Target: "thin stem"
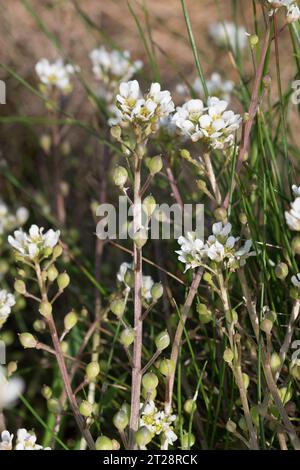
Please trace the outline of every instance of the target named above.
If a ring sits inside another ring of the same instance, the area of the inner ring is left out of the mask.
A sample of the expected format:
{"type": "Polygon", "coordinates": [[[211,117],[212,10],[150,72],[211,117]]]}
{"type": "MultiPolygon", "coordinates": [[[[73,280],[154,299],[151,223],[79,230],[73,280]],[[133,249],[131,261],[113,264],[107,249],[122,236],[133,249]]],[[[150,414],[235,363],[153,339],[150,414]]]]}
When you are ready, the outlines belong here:
{"type": "Polygon", "coordinates": [[[222,202],[222,198],[219,187],[217,183],[213,167],[211,161],[210,154],[206,152],[205,154],[204,152],[203,158],[208,177],[217,203],[220,206],[222,202]]]}

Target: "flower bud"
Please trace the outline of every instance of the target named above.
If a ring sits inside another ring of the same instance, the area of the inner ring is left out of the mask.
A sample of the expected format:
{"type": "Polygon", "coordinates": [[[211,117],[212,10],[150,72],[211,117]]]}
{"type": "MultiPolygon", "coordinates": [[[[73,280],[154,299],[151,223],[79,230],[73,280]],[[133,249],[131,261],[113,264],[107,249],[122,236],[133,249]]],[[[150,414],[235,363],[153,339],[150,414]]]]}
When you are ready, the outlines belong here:
{"type": "Polygon", "coordinates": [[[54,264],[50,266],[47,272],[47,276],[50,282],[54,282],[57,278],[59,274],[58,270],[57,269],[54,264]]]}
{"type": "Polygon", "coordinates": [[[67,288],[70,282],[70,278],[68,274],[67,273],[63,273],[59,275],[57,279],[57,283],[60,291],[62,291],[67,288]]]}
{"type": "Polygon", "coordinates": [[[226,430],[231,433],[235,433],[236,431],[236,423],[235,423],[231,420],[229,419],[226,424],[226,430]]]}
{"type": "Polygon", "coordinates": [[[186,450],[190,448],[194,445],[196,440],[194,434],[190,433],[191,434],[185,433],[182,437],[182,449],[184,449],[186,450]]]}
{"type": "Polygon", "coordinates": [[[226,348],[223,354],[223,358],[225,362],[229,363],[233,363],[232,362],[234,358],[234,354],[233,351],[229,348],[226,348]]]}
{"type": "Polygon", "coordinates": [[[118,318],[120,318],[124,315],[125,309],[125,301],[122,299],[116,299],[118,300],[114,300],[110,305],[110,309],[114,315],[115,314],[118,318]]]}
{"type": "Polygon", "coordinates": [[[275,352],[273,352],[270,358],[270,366],[273,373],[276,373],[280,368],[281,364],[281,360],[279,355],[275,352]]]}
{"type": "Polygon", "coordinates": [[[33,329],[37,332],[42,332],[46,330],[46,324],[44,320],[35,320],[33,324],[33,329]]]}
{"type": "Polygon", "coordinates": [[[115,168],[112,173],[112,178],[115,185],[121,188],[123,188],[128,178],[128,173],[125,167],[119,166],[115,168]]]}
{"type": "Polygon", "coordinates": [[[61,246],[62,245],[56,245],[54,249],[53,250],[53,258],[59,258],[62,254],[63,250],[61,246]]]}
{"type": "Polygon", "coordinates": [[[295,361],[292,361],[289,366],[289,372],[292,377],[300,381],[300,361],[299,359],[295,361]]]}
{"type": "Polygon", "coordinates": [[[250,383],[250,379],[248,375],[245,373],[243,373],[242,376],[244,386],[247,391],[247,387],[248,388],[250,383]]]}
{"type": "Polygon", "coordinates": [[[90,362],[86,367],[86,375],[88,379],[88,380],[92,381],[93,380],[99,375],[100,371],[100,366],[98,362],[94,361],[92,362],[90,362]]]}
{"type": "Polygon", "coordinates": [[[251,35],[249,38],[250,47],[253,48],[259,43],[259,37],[256,35],[251,35]]]}
{"type": "Polygon", "coordinates": [[[246,225],[247,223],[247,216],[246,214],[242,212],[242,213],[239,214],[239,220],[242,225],[246,225]]]}
{"type": "Polygon", "coordinates": [[[121,447],[119,442],[115,439],[112,439],[112,446],[114,447],[111,449],[115,451],[120,450],[120,446],[121,447]]]}
{"type": "Polygon", "coordinates": [[[261,322],[260,327],[260,329],[266,333],[266,334],[270,334],[273,327],[273,322],[270,320],[266,318],[261,322]]]}
{"type": "Polygon", "coordinates": [[[92,415],[93,411],[93,404],[85,400],[83,401],[82,401],[80,405],[79,410],[82,416],[86,417],[90,417],[92,415]]]}
{"type": "Polygon", "coordinates": [[[150,391],[157,388],[158,384],[158,378],[154,373],[150,372],[145,374],[142,379],[142,384],[144,388],[148,391],[150,391]]]}
{"type": "Polygon", "coordinates": [[[129,420],[127,413],[123,410],[119,410],[113,417],[113,422],[114,426],[118,429],[119,432],[123,432],[126,427],[128,426],[129,420]]]}
{"type": "Polygon", "coordinates": [[[275,270],[275,274],[278,279],[283,280],[287,277],[288,273],[289,272],[288,267],[286,263],[280,262],[280,263],[276,265],[275,270]]]}
{"type": "Polygon", "coordinates": [[[260,426],[259,425],[259,414],[258,407],[256,406],[252,406],[250,410],[250,414],[253,422],[256,427],[260,426]]]}
{"type": "Polygon", "coordinates": [[[114,125],[116,126],[112,126],[110,130],[111,135],[115,140],[119,141],[121,138],[121,131],[122,133],[120,126],[114,125]]]}
{"type": "Polygon", "coordinates": [[[206,305],[202,303],[198,303],[196,308],[199,315],[199,319],[202,324],[206,324],[210,322],[212,319],[212,312],[208,309],[206,305]]]}
{"type": "Polygon", "coordinates": [[[214,215],[217,221],[224,221],[227,217],[227,210],[221,207],[219,208],[218,208],[214,211],[214,215]]]}
{"type": "Polygon", "coordinates": [[[96,450],[104,450],[102,451],[109,450],[113,450],[113,444],[112,440],[107,437],[103,435],[98,437],[95,443],[96,450]]]}
{"type": "Polygon", "coordinates": [[[16,280],[14,284],[14,288],[16,292],[22,295],[26,294],[26,286],[24,281],[20,280],[16,280]]]}
{"type": "Polygon", "coordinates": [[[181,157],[187,160],[190,160],[191,158],[191,156],[190,152],[186,149],[181,149],[180,152],[181,157]]]}
{"type": "Polygon", "coordinates": [[[151,295],[153,299],[153,300],[157,301],[158,300],[162,297],[163,293],[163,287],[161,283],[156,283],[152,286],[151,291],[151,295]]]}
{"type": "Polygon", "coordinates": [[[295,254],[299,255],[300,253],[300,238],[299,236],[292,238],[291,246],[294,253],[295,254]]]}
{"type": "Polygon", "coordinates": [[[16,361],[12,361],[8,363],[7,368],[7,374],[9,378],[11,376],[17,371],[18,365],[16,361]]]}
{"type": "Polygon", "coordinates": [[[169,359],[165,359],[161,361],[159,365],[159,370],[163,376],[168,377],[173,373],[175,369],[175,365],[173,360],[169,359]]]}
{"type": "Polygon", "coordinates": [[[167,331],[168,330],[165,330],[158,334],[155,339],[155,342],[157,349],[161,351],[165,349],[169,346],[170,342],[170,337],[167,331]]]}
{"type": "Polygon", "coordinates": [[[26,332],[19,335],[19,340],[21,344],[25,349],[30,348],[35,348],[38,342],[37,339],[30,333],[26,332]]]}
{"type": "Polygon", "coordinates": [[[282,387],[282,388],[278,390],[278,391],[280,398],[284,405],[286,405],[292,398],[292,394],[293,396],[292,390],[287,388],[288,387],[282,387]]]}
{"type": "Polygon", "coordinates": [[[41,392],[43,397],[47,400],[50,400],[52,396],[52,390],[49,386],[45,385],[42,388],[41,392]]]}
{"type": "Polygon", "coordinates": [[[152,439],[152,435],[148,428],[144,426],[142,426],[135,434],[135,439],[136,443],[141,447],[144,447],[150,443],[152,439]]]}
{"type": "Polygon", "coordinates": [[[135,287],[134,286],[134,271],[131,269],[127,269],[126,274],[125,272],[124,280],[127,286],[129,286],[131,288],[135,287]]]}
{"type": "Polygon", "coordinates": [[[133,240],[137,248],[140,249],[147,243],[147,239],[148,239],[146,230],[142,228],[135,232],[133,236],[133,240]]]}
{"type": "Polygon", "coordinates": [[[183,407],[185,411],[187,414],[191,414],[195,412],[196,410],[196,404],[194,400],[193,399],[189,399],[187,400],[186,400],[183,407]]]}
{"type": "Polygon", "coordinates": [[[40,146],[46,154],[49,154],[51,149],[51,139],[50,135],[46,134],[44,134],[40,137],[39,142],[40,146]]]}
{"type": "Polygon", "coordinates": [[[155,198],[151,195],[148,195],[144,200],[142,206],[143,204],[143,208],[148,217],[151,217],[156,208],[156,202],[155,198]]]}
{"type": "Polygon", "coordinates": [[[68,342],[66,341],[62,341],[60,344],[61,348],[63,353],[66,354],[68,352],[69,346],[68,342]]]}
{"type": "Polygon", "coordinates": [[[128,348],[134,341],[135,335],[134,330],[130,327],[128,327],[123,330],[120,335],[120,342],[124,347],[128,348]]]}
{"type": "Polygon", "coordinates": [[[245,419],[243,415],[239,420],[238,423],[238,424],[240,428],[241,429],[245,432],[247,432],[247,424],[245,419]]]}
{"type": "Polygon", "coordinates": [[[52,305],[51,303],[46,301],[42,301],[39,306],[39,310],[40,314],[46,318],[50,318],[49,317],[52,313],[52,305]]]}
{"type": "Polygon", "coordinates": [[[163,164],[162,159],[160,155],[157,155],[147,160],[147,166],[149,170],[151,175],[154,175],[160,172],[163,166],[163,164]]]}
{"type": "Polygon", "coordinates": [[[69,331],[76,325],[78,321],[78,317],[76,313],[72,310],[65,316],[64,320],[64,324],[65,330],[69,331]]]}
{"type": "Polygon", "coordinates": [[[270,75],[268,74],[264,76],[262,80],[263,86],[268,89],[269,88],[270,88],[272,83],[272,79],[270,75]]]}
{"type": "Polygon", "coordinates": [[[47,407],[50,412],[54,414],[58,414],[62,412],[61,406],[58,400],[53,398],[49,398],[51,399],[47,400],[47,407]]]}

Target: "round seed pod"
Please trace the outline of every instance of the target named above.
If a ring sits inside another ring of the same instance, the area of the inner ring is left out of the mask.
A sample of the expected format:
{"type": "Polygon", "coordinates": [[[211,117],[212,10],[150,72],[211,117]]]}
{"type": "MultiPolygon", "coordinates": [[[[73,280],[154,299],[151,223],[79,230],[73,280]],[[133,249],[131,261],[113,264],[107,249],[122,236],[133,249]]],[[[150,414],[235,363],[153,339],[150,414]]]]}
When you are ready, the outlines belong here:
{"type": "Polygon", "coordinates": [[[98,437],[95,443],[96,450],[113,450],[113,443],[111,439],[103,435],[98,437]]]}

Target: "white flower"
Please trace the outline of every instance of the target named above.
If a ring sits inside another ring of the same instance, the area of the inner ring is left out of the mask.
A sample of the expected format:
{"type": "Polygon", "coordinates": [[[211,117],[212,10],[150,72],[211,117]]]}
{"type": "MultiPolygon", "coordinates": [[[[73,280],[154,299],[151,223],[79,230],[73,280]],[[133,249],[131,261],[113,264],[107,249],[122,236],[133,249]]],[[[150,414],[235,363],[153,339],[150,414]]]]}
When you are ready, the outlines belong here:
{"type": "Polygon", "coordinates": [[[14,295],[13,295],[5,290],[1,289],[3,290],[0,290],[0,329],[7,319],[11,312],[11,308],[16,304],[15,300],[14,295]]]}
{"type": "MultiPolygon", "coordinates": [[[[234,83],[229,80],[223,80],[219,73],[215,72],[211,76],[206,82],[207,89],[210,96],[215,96],[228,102],[230,102],[231,95],[234,89],[234,83]]],[[[205,98],[204,88],[201,81],[198,76],[194,81],[192,85],[193,91],[203,99],[205,98]]],[[[189,89],[185,84],[181,84],[176,87],[177,92],[185,96],[189,95],[189,89]]]]}
{"type": "Polygon", "coordinates": [[[51,251],[57,244],[59,240],[60,231],[55,231],[52,229],[48,230],[44,235],[44,228],[40,228],[36,225],[32,225],[29,230],[29,233],[24,232],[22,229],[14,231],[14,236],[9,236],[8,241],[11,245],[19,254],[32,260],[40,259],[44,256],[48,256],[51,251]]]}
{"type": "Polygon", "coordinates": [[[247,40],[246,31],[243,26],[237,26],[233,23],[225,21],[224,23],[214,23],[210,25],[209,30],[209,34],[217,46],[221,47],[225,47],[229,44],[235,53],[238,47],[243,50],[247,45],[247,40]]]}
{"type": "Polygon", "coordinates": [[[18,398],[24,390],[24,382],[21,378],[17,377],[6,378],[6,373],[4,368],[0,367],[0,409],[11,408],[14,406],[18,398]]]}
{"type": "Polygon", "coordinates": [[[294,194],[296,197],[300,197],[300,185],[298,188],[296,185],[292,185],[292,190],[294,194]]]}
{"type": "Polygon", "coordinates": [[[300,10],[298,6],[299,5],[293,4],[289,6],[287,10],[287,19],[288,23],[293,23],[299,20],[300,18],[300,10]]]}
{"type": "Polygon", "coordinates": [[[50,450],[50,447],[44,448],[36,443],[37,438],[34,432],[29,432],[25,429],[22,428],[17,431],[17,438],[15,448],[15,450],[50,450]]]}
{"type": "Polygon", "coordinates": [[[279,8],[285,6],[285,7],[289,7],[294,1],[295,0],[267,0],[268,3],[274,8],[279,8]]]}
{"type": "Polygon", "coordinates": [[[0,235],[2,235],[6,232],[9,232],[15,228],[24,225],[28,219],[29,213],[27,209],[23,207],[18,208],[15,214],[11,213],[5,203],[0,201],[0,235]]]}
{"type": "Polygon", "coordinates": [[[159,411],[153,401],[149,401],[146,405],[141,405],[142,410],[140,420],[140,426],[144,426],[154,435],[162,435],[165,440],[171,445],[178,439],[173,429],[173,422],[177,419],[176,415],[166,415],[164,411],[159,411]]]}
{"type": "Polygon", "coordinates": [[[12,450],[12,448],[13,434],[11,434],[6,430],[5,430],[1,433],[0,450],[12,450]]]}
{"type": "MultiPolygon", "coordinates": [[[[152,298],[151,294],[151,290],[154,283],[154,282],[151,276],[142,275],[142,294],[143,298],[147,301],[151,301],[152,298]]],[[[125,281],[125,275],[129,268],[129,270],[133,270],[133,264],[131,263],[123,262],[120,266],[119,270],[117,274],[117,278],[119,282],[123,283],[128,287],[125,281]]]]}
{"type": "Polygon", "coordinates": [[[71,91],[71,85],[70,78],[72,74],[74,74],[77,68],[69,64],[64,64],[62,60],[58,59],[56,62],[50,63],[47,59],[43,58],[36,64],[35,68],[36,72],[40,79],[41,83],[47,87],[55,87],[61,91],[67,93],[71,91]]]}
{"type": "Polygon", "coordinates": [[[99,48],[92,50],[89,56],[93,65],[93,71],[96,78],[106,84],[110,89],[114,89],[121,82],[130,80],[133,75],[142,68],[143,64],[141,61],[136,61],[132,62],[130,59],[130,51],[124,51],[121,52],[117,50],[109,51],[103,46],[99,48]]]}
{"type": "Polygon", "coordinates": [[[196,234],[193,232],[188,232],[186,237],[182,236],[178,238],[178,242],[181,246],[180,250],[175,252],[179,255],[178,260],[184,263],[186,267],[185,271],[189,269],[193,269],[200,265],[203,261],[203,259],[206,255],[204,248],[204,244],[202,240],[196,238],[196,234]]]}
{"type": "Polygon", "coordinates": [[[299,289],[300,289],[300,273],[295,274],[297,275],[292,276],[291,281],[293,285],[299,289]]]}
{"type": "Polygon", "coordinates": [[[175,109],[170,92],[168,90],[162,91],[161,90],[161,85],[158,83],[152,83],[150,89],[148,97],[151,100],[156,104],[159,109],[157,111],[159,114],[159,118],[163,118],[169,116],[174,110],[175,109]]]}
{"type": "MultiPolygon", "coordinates": [[[[296,197],[296,199],[290,204],[291,208],[289,211],[285,211],[285,216],[287,224],[291,230],[296,231],[300,231],[300,197],[296,197]]],[[[293,188],[294,192],[296,191],[293,188]]]]}

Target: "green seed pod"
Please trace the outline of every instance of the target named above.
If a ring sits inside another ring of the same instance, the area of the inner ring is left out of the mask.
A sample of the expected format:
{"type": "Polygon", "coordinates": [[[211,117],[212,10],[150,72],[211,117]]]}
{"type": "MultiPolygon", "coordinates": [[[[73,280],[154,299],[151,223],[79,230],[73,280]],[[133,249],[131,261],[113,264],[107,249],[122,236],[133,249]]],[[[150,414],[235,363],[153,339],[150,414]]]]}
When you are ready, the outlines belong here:
{"type": "Polygon", "coordinates": [[[78,321],[78,317],[75,311],[71,310],[65,317],[64,320],[64,324],[65,330],[69,331],[76,325],[78,321]]]}
{"type": "Polygon", "coordinates": [[[161,361],[159,365],[159,370],[163,376],[168,377],[173,373],[175,369],[175,365],[173,360],[169,359],[165,359],[161,361]]]}
{"type": "Polygon", "coordinates": [[[186,149],[181,149],[180,152],[181,157],[187,160],[190,160],[191,158],[191,156],[190,152],[186,149]]]}
{"type": "Polygon", "coordinates": [[[239,426],[242,431],[247,432],[247,424],[245,418],[243,416],[239,419],[238,424],[239,426]]]}
{"type": "Polygon", "coordinates": [[[112,446],[114,447],[111,449],[115,451],[120,450],[120,446],[121,447],[119,442],[115,439],[112,439],[112,446]]]}
{"type": "Polygon", "coordinates": [[[291,244],[292,250],[294,253],[295,254],[299,255],[300,253],[300,237],[298,236],[293,238],[291,244]]]}
{"type": "Polygon", "coordinates": [[[191,414],[196,411],[196,404],[194,400],[193,399],[189,399],[185,401],[184,405],[184,409],[187,414],[191,414]]]}
{"type": "Polygon", "coordinates": [[[136,231],[133,236],[133,240],[137,248],[140,249],[146,244],[148,239],[146,230],[144,229],[140,229],[136,231]]]}
{"type": "Polygon", "coordinates": [[[289,272],[288,267],[286,263],[280,262],[282,263],[277,264],[275,268],[275,274],[278,279],[283,280],[287,277],[288,273],[289,272]]]}
{"type": "Polygon", "coordinates": [[[18,369],[18,365],[16,361],[12,361],[8,363],[7,368],[7,373],[8,377],[12,376],[17,370],[18,369]]]}
{"type": "Polygon", "coordinates": [[[242,376],[245,389],[247,390],[247,387],[248,389],[250,383],[250,379],[248,375],[245,373],[243,373],[242,376]]]}
{"type": "Polygon", "coordinates": [[[103,450],[101,451],[109,450],[113,450],[113,444],[112,440],[107,437],[103,435],[98,437],[95,443],[96,450],[103,450]]]}
{"type": "Polygon", "coordinates": [[[49,386],[45,385],[42,388],[41,392],[43,397],[47,400],[50,400],[52,396],[52,390],[49,386]]]}
{"type": "Polygon", "coordinates": [[[251,35],[249,38],[250,47],[253,48],[258,45],[259,41],[259,37],[256,35],[251,35]]]}
{"type": "Polygon", "coordinates": [[[184,433],[182,437],[182,449],[186,449],[185,450],[190,448],[194,445],[196,440],[194,434],[190,433],[190,436],[188,433],[184,433]]]}
{"type": "Polygon", "coordinates": [[[266,334],[270,334],[273,327],[273,322],[270,320],[266,318],[261,322],[260,327],[260,329],[266,333],[266,334]]]}
{"type": "Polygon", "coordinates": [[[257,406],[252,406],[250,410],[250,413],[253,423],[256,427],[259,427],[259,412],[257,406]]]}
{"type": "Polygon", "coordinates": [[[57,278],[59,274],[58,270],[57,269],[54,264],[50,266],[47,272],[47,276],[50,282],[54,282],[57,278]]]}
{"type": "Polygon", "coordinates": [[[135,434],[135,440],[137,444],[141,447],[144,447],[150,443],[152,439],[152,435],[150,431],[144,426],[142,426],[135,434]]]}
{"type": "Polygon", "coordinates": [[[14,288],[16,292],[22,295],[26,294],[26,286],[24,281],[20,280],[16,280],[14,284],[14,288]]]}
{"type": "Polygon", "coordinates": [[[157,301],[158,300],[162,297],[163,293],[163,287],[161,283],[156,283],[152,286],[151,291],[151,295],[153,299],[153,300],[157,301]]]}
{"type": "Polygon", "coordinates": [[[165,349],[169,346],[170,342],[170,337],[166,329],[156,336],[155,341],[156,346],[159,351],[161,351],[165,349]]]}
{"type": "Polygon", "coordinates": [[[93,404],[85,400],[83,401],[82,401],[80,405],[79,410],[82,416],[86,417],[90,417],[92,415],[93,411],[93,404]]]}
{"type": "Polygon", "coordinates": [[[70,282],[70,278],[68,274],[67,273],[63,273],[59,275],[57,279],[57,283],[60,291],[62,291],[67,288],[70,282]]]}
{"type": "Polygon", "coordinates": [[[115,185],[121,188],[123,188],[128,178],[128,173],[125,167],[119,166],[115,168],[112,173],[112,178],[115,185]]]}
{"type": "Polygon", "coordinates": [[[119,410],[113,417],[113,423],[116,428],[119,432],[123,432],[126,427],[128,426],[129,420],[128,416],[126,412],[122,410],[119,410]]]}
{"type": "Polygon", "coordinates": [[[35,320],[33,324],[33,329],[37,332],[41,332],[45,331],[46,327],[46,322],[45,324],[44,320],[35,320]]]}
{"type": "Polygon", "coordinates": [[[63,250],[61,246],[62,245],[57,245],[53,250],[53,258],[59,258],[62,254],[63,250]]]}
{"type": "Polygon", "coordinates": [[[247,223],[247,215],[244,213],[240,213],[239,216],[239,220],[242,225],[246,225],[247,223]]]}
{"type": "Polygon", "coordinates": [[[86,367],[86,375],[89,381],[91,381],[93,380],[99,375],[100,371],[100,366],[98,362],[94,361],[92,362],[90,362],[86,367]]]}
{"type": "Polygon", "coordinates": [[[221,207],[219,208],[218,208],[214,211],[214,215],[217,221],[223,221],[227,219],[227,210],[221,207]]]}
{"type": "Polygon", "coordinates": [[[142,379],[142,384],[144,388],[148,391],[150,391],[156,389],[158,385],[158,378],[154,373],[150,372],[145,374],[142,379]]]}
{"type": "Polygon", "coordinates": [[[47,154],[51,153],[50,152],[52,143],[51,136],[47,134],[42,134],[39,140],[39,144],[43,151],[47,154]]]}
{"type": "Polygon", "coordinates": [[[235,433],[236,431],[236,427],[237,429],[236,423],[235,423],[231,420],[229,419],[226,424],[226,430],[231,433],[235,433]]]}
{"type": "Polygon", "coordinates": [[[120,318],[124,315],[125,309],[125,303],[123,299],[116,299],[118,300],[114,300],[110,305],[110,309],[114,315],[115,314],[118,318],[120,318]]]}
{"type": "Polygon", "coordinates": [[[134,330],[130,327],[128,327],[123,330],[120,335],[120,342],[124,347],[128,348],[134,341],[135,335],[134,330]]]}
{"type": "Polygon", "coordinates": [[[286,405],[292,398],[293,393],[290,387],[290,389],[286,388],[288,387],[284,387],[278,390],[280,398],[284,405],[286,405]]]}
{"type": "Polygon", "coordinates": [[[125,272],[124,280],[127,286],[129,286],[131,288],[135,287],[134,286],[134,271],[131,269],[127,269],[126,274],[125,272]]]}
{"type": "Polygon", "coordinates": [[[300,380],[300,360],[298,359],[296,360],[291,362],[289,366],[289,372],[292,377],[297,380],[300,380]]]}
{"type": "Polygon", "coordinates": [[[57,414],[61,413],[61,406],[58,400],[53,398],[49,398],[51,399],[47,400],[47,407],[50,412],[57,415],[57,414]]]}
{"type": "Polygon", "coordinates": [[[281,364],[281,360],[279,355],[275,352],[274,351],[271,355],[270,360],[270,364],[272,372],[275,373],[280,369],[281,364]]]}
{"type": "Polygon", "coordinates": [[[68,352],[69,346],[68,342],[64,341],[63,341],[60,343],[62,351],[65,355],[68,352]]]}
{"type": "Polygon", "coordinates": [[[110,130],[111,135],[115,140],[119,141],[121,139],[121,135],[122,131],[121,132],[121,127],[116,125],[117,126],[112,126],[110,130]]]}
{"type": "Polygon", "coordinates": [[[234,354],[233,351],[229,348],[226,348],[223,354],[223,358],[225,362],[229,363],[233,363],[232,362],[234,358],[234,354]]]}
{"type": "Polygon", "coordinates": [[[160,155],[152,157],[148,160],[147,161],[147,166],[151,175],[154,175],[160,172],[163,166],[163,162],[161,157],[160,155]]]}
{"type": "Polygon", "coordinates": [[[142,205],[144,210],[148,217],[151,217],[156,208],[156,202],[155,198],[151,195],[148,195],[144,200],[142,205]]]}
{"type": "Polygon", "coordinates": [[[19,335],[19,340],[21,344],[25,349],[30,348],[35,348],[38,343],[37,339],[30,333],[26,332],[19,335]]]}
{"type": "Polygon", "coordinates": [[[52,304],[50,302],[44,301],[40,303],[39,310],[40,314],[46,318],[49,318],[51,316],[52,312],[52,304]]]}
{"type": "Polygon", "coordinates": [[[232,324],[236,324],[238,321],[238,316],[236,311],[234,310],[231,310],[227,311],[225,316],[228,323],[232,324]]]}
{"type": "Polygon", "coordinates": [[[199,315],[199,319],[202,324],[206,324],[212,321],[212,312],[208,309],[206,305],[202,303],[198,303],[196,308],[199,315]]]}

